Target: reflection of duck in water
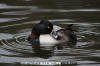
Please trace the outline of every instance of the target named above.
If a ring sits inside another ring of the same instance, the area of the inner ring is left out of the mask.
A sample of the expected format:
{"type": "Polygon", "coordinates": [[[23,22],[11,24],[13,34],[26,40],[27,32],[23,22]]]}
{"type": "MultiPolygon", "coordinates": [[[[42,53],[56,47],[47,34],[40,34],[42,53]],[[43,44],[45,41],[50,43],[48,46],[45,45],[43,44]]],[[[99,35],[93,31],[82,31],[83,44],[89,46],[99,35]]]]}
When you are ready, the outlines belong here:
{"type": "Polygon", "coordinates": [[[42,21],[39,22],[41,23],[36,24],[33,28],[31,33],[28,38],[28,40],[31,44],[32,43],[33,50],[35,51],[36,55],[38,55],[42,56],[46,55],[50,56],[52,54],[50,50],[49,51],[44,49],[41,49],[41,47],[50,47],[57,46],[59,48],[60,45],[61,47],[62,43],[66,43],[64,44],[71,46],[75,45],[77,41],[76,36],[74,32],[71,28],[72,24],[68,25],[66,28],[62,28],[58,26],[53,25],[55,26],[53,26],[50,22],[46,20],[42,20],[42,21]]]}
{"type": "Polygon", "coordinates": [[[39,42],[40,46],[52,46],[58,44],[65,43],[69,45],[70,44],[75,45],[77,41],[76,36],[74,32],[71,28],[71,27],[73,24],[68,25],[66,28],[62,28],[58,26],[53,26],[50,22],[46,20],[41,20],[43,21],[39,21],[41,22],[37,24],[33,27],[31,34],[30,36],[29,34],[28,41],[34,45],[34,44],[38,44],[39,42]]]}

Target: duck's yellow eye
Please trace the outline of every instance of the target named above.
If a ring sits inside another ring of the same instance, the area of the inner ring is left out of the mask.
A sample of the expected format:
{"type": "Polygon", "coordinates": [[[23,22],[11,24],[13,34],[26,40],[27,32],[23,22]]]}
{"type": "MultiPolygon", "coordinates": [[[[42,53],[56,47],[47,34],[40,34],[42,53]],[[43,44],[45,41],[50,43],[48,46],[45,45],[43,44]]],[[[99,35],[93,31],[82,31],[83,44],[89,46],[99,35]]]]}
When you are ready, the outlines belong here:
{"type": "Polygon", "coordinates": [[[49,29],[50,29],[49,25],[48,28],[49,29]]]}

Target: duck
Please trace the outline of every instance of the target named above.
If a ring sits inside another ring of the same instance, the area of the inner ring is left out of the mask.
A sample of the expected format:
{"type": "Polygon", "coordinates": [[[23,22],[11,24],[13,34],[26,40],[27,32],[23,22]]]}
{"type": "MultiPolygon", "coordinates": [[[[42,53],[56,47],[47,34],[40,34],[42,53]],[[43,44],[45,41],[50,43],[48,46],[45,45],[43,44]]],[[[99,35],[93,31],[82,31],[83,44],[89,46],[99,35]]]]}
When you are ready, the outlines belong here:
{"type": "Polygon", "coordinates": [[[63,28],[59,26],[55,25],[53,25],[50,21],[46,20],[41,20],[39,23],[35,24],[35,25],[32,29],[31,34],[29,35],[27,40],[33,45],[38,44],[41,46],[53,46],[57,44],[60,44],[65,43],[69,45],[76,45],[77,41],[77,38],[75,33],[73,29],[71,28],[73,24],[68,25],[66,28],[63,28]]]}

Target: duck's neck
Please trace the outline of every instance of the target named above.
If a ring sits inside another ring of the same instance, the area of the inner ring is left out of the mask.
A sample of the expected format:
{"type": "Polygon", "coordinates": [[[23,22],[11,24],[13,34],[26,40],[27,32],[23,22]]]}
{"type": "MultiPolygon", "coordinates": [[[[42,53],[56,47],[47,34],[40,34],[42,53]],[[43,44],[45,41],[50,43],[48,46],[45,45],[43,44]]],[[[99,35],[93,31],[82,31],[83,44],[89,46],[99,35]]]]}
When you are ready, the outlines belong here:
{"type": "Polygon", "coordinates": [[[36,33],[32,33],[28,36],[30,36],[30,38],[37,38],[41,35],[34,34],[36,33]]]}

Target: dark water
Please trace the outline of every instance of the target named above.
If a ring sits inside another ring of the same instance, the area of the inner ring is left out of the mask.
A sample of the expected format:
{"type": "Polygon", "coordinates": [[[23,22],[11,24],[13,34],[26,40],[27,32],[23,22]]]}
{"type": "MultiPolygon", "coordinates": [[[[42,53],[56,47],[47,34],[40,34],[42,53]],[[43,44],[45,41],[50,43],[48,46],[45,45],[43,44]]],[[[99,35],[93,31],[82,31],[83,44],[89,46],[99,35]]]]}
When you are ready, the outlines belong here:
{"type": "MultiPolygon", "coordinates": [[[[0,0],[0,66],[28,66],[28,64],[22,64],[22,62],[27,62],[31,63],[36,62],[47,62],[45,61],[61,62],[63,66],[69,65],[74,66],[100,66],[100,38],[99,40],[100,34],[100,4],[100,0],[0,0]],[[40,21],[42,19],[46,19],[50,20],[53,24],[58,25],[64,27],[68,25],[69,24],[76,24],[72,27],[77,31],[78,40],[77,45],[73,48],[64,48],[60,50],[54,49],[53,48],[52,52],[47,51],[43,53],[43,51],[39,51],[41,52],[40,55],[45,55],[46,53],[49,54],[49,57],[47,58],[42,57],[34,56],[35,53],[32,50],[31,44],[26,40],[27,36],[29,35],[34,24],[40,21]]],[[[37,66],[33,64],[32,64],[32,66],[37,66]]]]}

